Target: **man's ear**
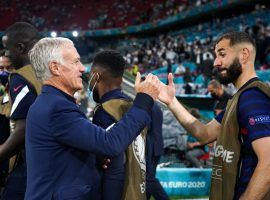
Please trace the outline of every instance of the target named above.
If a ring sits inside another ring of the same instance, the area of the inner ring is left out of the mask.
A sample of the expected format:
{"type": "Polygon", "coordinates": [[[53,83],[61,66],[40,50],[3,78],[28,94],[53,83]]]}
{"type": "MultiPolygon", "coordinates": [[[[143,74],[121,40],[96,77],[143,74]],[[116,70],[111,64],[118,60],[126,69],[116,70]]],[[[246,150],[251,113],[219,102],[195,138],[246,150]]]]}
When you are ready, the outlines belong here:
{"type": "Polygon", "coordinates": [[[240,53],[239,61],[241,64],[245,64],[249,61],[250,55],[250,50],[247,48],[243,48],[240,53]]]}
{"type": "Polygon", "coordinates": [[[95,81],[99,82],[101,77],[101,70],[100,70],[97,68],[93,68],[91,72],[91,76],[94,75],[93,80],[94,81],[95,81]]]}
{"type": "Polygon", "coordinates": [[[99,72],[97,72],[96,78],[97,82],[100,82],[101,78],[101,73],[99,72]]]}
{"type": "Polygon", "coordinates": [[[49,68],[52,74],[56,76],[59,76],[60,75],[59,66],[58,62],[54,61],[51,61],[49,64],[49,68]]]}

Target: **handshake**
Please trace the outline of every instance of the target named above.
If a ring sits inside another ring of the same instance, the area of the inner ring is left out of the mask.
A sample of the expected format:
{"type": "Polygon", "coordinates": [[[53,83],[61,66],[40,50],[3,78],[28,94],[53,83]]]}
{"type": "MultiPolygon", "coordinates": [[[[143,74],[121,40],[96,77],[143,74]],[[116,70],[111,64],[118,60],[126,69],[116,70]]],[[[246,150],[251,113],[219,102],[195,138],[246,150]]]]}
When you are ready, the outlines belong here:
{"type": "Polygon", "coordinates": [[[152,74],[148,74],[145,79],[142,82],[140,73],[138,71],[135,81],[135,91],[138,93],[145,93],[152,97],[155,100],[159,99],[159,100],[167,105],[169,105],[172,101],[175,95],[175,87],[173,81],[173,76],[170,72],[168,75],[168,80],[169,84],[167,85],[166,85],[159,80],[158,77],[152,74]]]}

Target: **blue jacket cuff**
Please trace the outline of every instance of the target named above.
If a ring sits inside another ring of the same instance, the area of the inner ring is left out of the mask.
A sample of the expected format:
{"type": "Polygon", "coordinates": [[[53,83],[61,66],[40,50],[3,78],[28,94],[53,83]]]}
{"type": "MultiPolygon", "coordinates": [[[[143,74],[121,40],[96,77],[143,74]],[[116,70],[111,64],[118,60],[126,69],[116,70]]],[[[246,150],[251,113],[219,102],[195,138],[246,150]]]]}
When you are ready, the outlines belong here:
{"type": "Polygon", "coordinates": [[[154,101],[152,97],[144,93],[138,93],[136,96],[136,97],[133,104],[137,107],[147,111],[150,115],[152,108],[152,107],[154,103],[154,101]]]}

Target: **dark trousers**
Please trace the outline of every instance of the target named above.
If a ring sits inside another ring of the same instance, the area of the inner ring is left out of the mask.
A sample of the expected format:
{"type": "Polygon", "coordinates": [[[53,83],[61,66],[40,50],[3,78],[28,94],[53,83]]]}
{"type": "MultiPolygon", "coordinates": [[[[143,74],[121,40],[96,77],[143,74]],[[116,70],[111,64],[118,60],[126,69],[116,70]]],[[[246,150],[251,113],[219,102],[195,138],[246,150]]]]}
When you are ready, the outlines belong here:
{"type": "Polygon", "coordinates": [[[16,166],[16,167],[10,174],[7,179],[6,184],[1,197],[1,200],[24,200],[24,197],[26,189],[26,169],[24,164],[20,164],[16,166]]]}
{"type": "Polygon", "coordinates": [[[160,156],[153,156],[152,158],[148,159],[147,160],[147,164],[146,183],[146,188],[147,200],[149,200],[152,195],[156,200],[169,200],[169,198],[168,196],[161,185],[159,181],[155,176],[156,176],[156,168],[159,162],[160,156]]]}
{"type": "Polygon", "coordinates": [[[124,182],[125,181],[119,180],[111,180],[107,179],[107,180],[103,182],[102,200],[121,200],[123,192],[124,182]]]}

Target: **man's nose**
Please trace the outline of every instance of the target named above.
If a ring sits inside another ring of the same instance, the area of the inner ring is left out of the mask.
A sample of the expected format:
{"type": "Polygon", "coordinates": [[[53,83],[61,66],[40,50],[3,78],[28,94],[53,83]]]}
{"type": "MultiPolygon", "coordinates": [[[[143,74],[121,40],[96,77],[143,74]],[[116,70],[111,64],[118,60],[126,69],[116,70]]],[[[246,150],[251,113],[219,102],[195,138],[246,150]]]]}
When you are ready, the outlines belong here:
{"type": "Polygon", "coordinates": [[[84,65],[82,63],[80,66],[80,72],[84,73],[85,71],[86,70],[84,65]]]}
{"type": "Polygon", "coordinates": [[[220,59],[216,58],[214,61],[213,66],[216,67],[221,65],[221,63],[220,59]]]}

